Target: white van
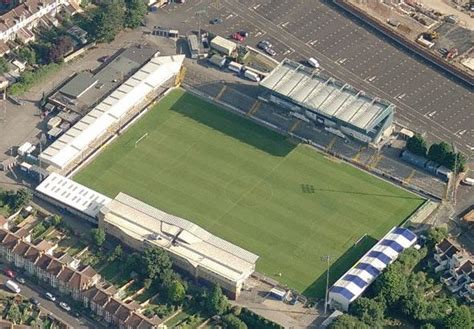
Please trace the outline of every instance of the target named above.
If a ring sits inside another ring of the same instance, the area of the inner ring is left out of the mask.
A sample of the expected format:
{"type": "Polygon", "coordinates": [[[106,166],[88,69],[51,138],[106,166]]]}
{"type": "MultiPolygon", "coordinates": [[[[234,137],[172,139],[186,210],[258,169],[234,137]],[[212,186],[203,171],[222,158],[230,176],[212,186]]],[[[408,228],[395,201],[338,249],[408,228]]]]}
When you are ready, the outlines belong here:
{"type": "Polygon", "coordinates": [[[247,69],[247,70],[244,71],[244,76],[250,80],[257,82],[260,82],[260,76],[254,72],[251,71],[247,69]]]}
{"type": "Polygon", "coordinates": [[[474,186],[474,178],[471,178],[467,177],[463,179],[463,182],[465,185],[474,186]]]}
{"type": "Polygon", "coordinates": [[[16,293],[19,293],[21,291],[19,285],[14,282],[10,280],[8,280],[7,282],[6,280],[5,286],[11,290],[12,291],[16,293]]]}
{"type": "Polygon", "coordinates": [[[319,68],[320,66],[319,62],[315,59],[311,57],[311,58],[308,59],[307,62],[309,65],[315,68],[319,68]]]}

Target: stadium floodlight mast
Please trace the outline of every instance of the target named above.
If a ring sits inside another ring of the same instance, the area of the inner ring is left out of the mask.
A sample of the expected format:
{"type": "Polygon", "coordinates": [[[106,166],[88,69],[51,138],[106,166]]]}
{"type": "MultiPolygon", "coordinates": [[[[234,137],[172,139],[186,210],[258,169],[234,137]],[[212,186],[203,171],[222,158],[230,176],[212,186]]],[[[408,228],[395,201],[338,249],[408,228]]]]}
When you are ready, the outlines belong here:
{"type": "Polygon", "coordinates": [[[330,255],[326,255],[321,257],[321,261],[326,261],[327,263],[327,268],[326,283],[325,298],[324,311],[324,315],[328,314],[327,313],[328,298],[329,282],[329,270],[331,257],[330,255]]]}

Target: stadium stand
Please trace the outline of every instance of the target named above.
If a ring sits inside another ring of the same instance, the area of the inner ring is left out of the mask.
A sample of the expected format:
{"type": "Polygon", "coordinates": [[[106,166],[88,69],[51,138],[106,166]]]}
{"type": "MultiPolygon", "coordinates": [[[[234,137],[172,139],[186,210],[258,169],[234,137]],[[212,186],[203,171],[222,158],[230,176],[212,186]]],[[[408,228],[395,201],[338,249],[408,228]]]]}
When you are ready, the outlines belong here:
{"type": "Polygon", "coordinates": [[[144,103],[156,97],[157,91],[179,73],[184,59],[184,55],[154,57],[121,85],[57,140],[40,154],[39,158],[45,163],[50,165],[49,171],[55,171],[66,172],[79,163],[89,154],[97,148],[104,139],[117,130],[137,114],[145,104],[144,103]]]}
{"type": "Polygon", "coordinates": [[[416,242],[417,238],[415,234],[406,228],[399,227],[395,227],[390,231],[372,248],[348,271],[333,285],[329,291],[328,302],[332,308],[343,311],[348,311],[349,305],[359,297],[365,290],[381,273],[384,269],[396,259],[401,252],[410,247],[416,242]]]}
{"type": "Polygon", "coordinates": [[[258,256],[210,233],[199,226],[185,219],[168,214],[162,211],[123,193],[119,193],[113,200],[100,210],[99,217],[99,224],[107,233],[116,237],[134,249],[142,250],[148,247],[157,247],[165,249],[173,260],[175,265],[200,280],[217,284],[232,298],[236,298],[239,294],[244,282],[254,271],[258,256]]]}
{"type": "Polygon", "coordinates": [[[107,234],[114,236],[134,249],[142,251],[148,247],[159,247],[167,251],[176,266],[189,273],[197,279],[205,282],[219,284],[229,297],[235,298],[239,295],[244,283],[255,270],[256,263],[258,256],[244,249],[214,235],[188,220],[168,214],[134,198],[123,193],[119,193],[113,200],[97,192],[56,173],[51,173],[36,189],[36,195],[60,208],[102,227],[107,234]]]}
{"type": "Polygon", "coordinates": [[[345,138],[350,136],[361,142],[374,146],[391,133],[395,106],[387,101],[368,95],[364,92],[356,89],[348,84],[328,76],[320,72],[293,61],[285,59],[266,77],[261,81],[260,86],[266,90],[268,95],[261,98],[288,110],[289,114],[305,121],[324,126],[326,130],[339,136],[345,138]]]}
{"type": "Polygon", "coordinates": [[[97,224],[97,216],[101,208],[105,205],[109,203],[111,199],[95,191],[56,173],[52,173],[36,187],[36,195],[41,198],[57,206],[62,209],[66,210],[73,214],[85,219],[93,223],[97,224]]]}

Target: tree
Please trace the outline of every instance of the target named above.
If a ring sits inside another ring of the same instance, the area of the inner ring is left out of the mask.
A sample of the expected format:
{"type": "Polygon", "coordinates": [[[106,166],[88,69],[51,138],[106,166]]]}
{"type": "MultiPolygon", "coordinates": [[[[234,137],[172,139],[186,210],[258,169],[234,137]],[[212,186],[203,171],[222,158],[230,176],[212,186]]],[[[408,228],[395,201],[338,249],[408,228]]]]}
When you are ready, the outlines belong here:
{"type": "Polygon", "coordinates": [[[147,6],[144,0],[128,0],[126,3],[125,23],[125,27],[132,28],[137,28],[143,21],[144,17],[147,12],[147,6]]]}
{"type": "Polygon", "coordinates": [[[113,41],[118,33],[123,28],[125,19],[125,14],[124,5],[123,1],[119,0],[118,1],[110,0],[112,1],[103,2],[99,8],[95,12],[91,20],[92,22],[93,35],[95,39],[101,42],[109,42],[113,41]]]}
{"type": "Polygon", "coordinates": [[[105,237],[106,238],[104,229],[100,228],[93,228],[95,229],[91,229],[91,236],[93,241],[97,247],[101,247],[105,241],[105,237]]]}
{"type": "Polygon", "coordinates": [[[414,248],[408,248],[401,253],[398,259],[398,262],[402,268],[403,272],[407,275],[410,274],[415,267],[427,254],[427,250],[428,249],[424,248],[418,250],[414,248]]]}
{"type": "Polygon", "coordinates": [[[51,224],[55,227],[57,227],[62,223],[63,219],[61,216],[57,215],[53,215],[51,218],[51,224]]]}
{"type": "Polygon", "coordinates": [[[446,328],[455,329],[472,328],[473,322],[470,311],[468,307],[464,305],[457,307],[445,318],[444,324],[446,328]]]}
{"type": "Polygon", "coordinates": [[[17,192],[9,191],[7,191],[4,197],[5,201],[5,202],[9,207],[12,212],[14,212],[18,210],[26,205],[31,201],[32,197],[32,193],[28,190],[24,188],[20,188],[17,192]]]}
{"type": "Polygon", "coordinates": [[[335,319],[329,326],[328,328],[331,329],[369,329],[370,327],[363,322],[358,319],[358,318],[351,315],[343,314],[335,319]]]}
{"type": "Polygon", "coordinates": [[[206,309],[210,315],[221,315],[226,312],[229,306],[228,300],[223,294],[222,290],[219,285],[214,285],[210,292],[206,297],[205,302],[206,309]]]}
{"type": "Polygon", "coordinates": [[[165,272],[168,273],[170,272],[166,270],[171,270],[172,263],[167,253],[163,249],[159,248],[147,248],[143,255],[143,259],[147,276],[148,278],[152,279],[156,279],[160,278],[163,282],[165,276],[161,275],[165,272]]]}
{"type": "Polygon", "coordinates": [[[74,48],[74,44],[72,40],[69,36],[62,36],[56,41],[55,45],[50,48],[48,54],[48,61],[51,63],[55,63],[61,61],[67,53],[68,54],[74,48]]]}
{"type": "Polygon", "coordinates": [[[428,158],[433,161],[439,164],[443,164],[447,156],[451,151],[452,153],[452,148],[449,144],[445,142],[443,142],[436,144],[432,144],[428,152],[428,158]]]}
{"type": "Polygon", "coordinates": [[[429,323],[425,323],[427,324],[423,324],[420,328],[421,329],[436,329],[436,328],[433,324],[429,323]]]}
{"type": "Polygon", "coordinates": [[[5,73],[9,71],[8,61],[2,56],[1,58],[0,56],[0,74],[1,74],[5,73]]]}
{"type": "Polygon", "coordinates": [[[450,169],[458,173],[464,171],[467,159],[465,155],[459,152],[457,153],[453,152],[449,152],[446,156],[444,160],[441,164],[450,169]]]}
{"type": "Polygon", "coordinates": [[[383,297],[386,301],[389,308],[399,301],[401,297],[405,296],[407,294],[406,275],[403,270],[403,266],[399,263],[393,263],[383,272],[375,282],[375,291],[383,297]]]}
{"type": "Polygon", "coordinates": [[[425,139],[419,134],[415,134],[414,136],[408,139],[406,145],[406,149],[413,153],[417,155],[424,156],[426,156],[427,149],[427,145],[425,139]]]}
{"type": "Polygon", "coordinates": [[[430,248],[432,248],[437,244],[439,243],[448,236],[448,231],[446,227],[432,227],[428,232],[427,239],[427,243],[430,248]]]}
{"type": "Polygon", "coordinates": [[[28,47],[23,47],[18,50],[18,57],[23,60],[26,61],[29,65],[33,65],[36,64],[36,55],[35,51],[28,47]]]}
{"type": "Polygon", "coordinates": [[[186,291],[184,286],[179,280],[175,280],[169,285],[167,293],[168,298],[173,304],[178,305],[182,304],[184,300],[186,293],[186,291]]]}
{"type": "Polygon", "coordinates": [[[18,304],[13,302],[11,303],[7,313],[6,318],[15,324],[20,324],[21,322],[22,315],[18,305],[18,304]]]}
{"type": "Polygon", "coordinates": [[[368,325],[372,328],[379,327],[383,326],[385,309],[385,304],[377,299],[372,299],[361,297],[351,304],[350,309],[350,313],[355,316],[368,325]]]}
{"type": "Polygon", "coordinates": [[[120,258],[123,254],[123,250],[120,244],[118,244],[115,248],[111,255],[110,255],[108,259],[111,263],[112,262],[118,258],[120,258]]]}
{"type": "Polygon", "coordinates": [[[224,328],[233,329],[246,329],[248,328],[246,324],[236,316],[235,315],[230,313],[231,314],[227,314],[222,317],[223,325],[224,328]]]}

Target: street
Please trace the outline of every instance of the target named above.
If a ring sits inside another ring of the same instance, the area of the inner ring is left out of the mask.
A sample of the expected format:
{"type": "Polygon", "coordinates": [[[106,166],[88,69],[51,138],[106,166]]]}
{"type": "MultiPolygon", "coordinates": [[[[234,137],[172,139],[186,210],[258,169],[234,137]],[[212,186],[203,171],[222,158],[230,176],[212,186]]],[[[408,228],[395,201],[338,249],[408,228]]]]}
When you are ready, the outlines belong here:
{"type": "MultiPolygon", "coordinates": [[[[15,282],[20,286],[21,290],[20,294],[28,299],[33,298],[37,299],[40,303],[40,307],[45,314],[52,313],[55,317],[60,319],[72,328],[79,328],[83,329],[88,328],[96,328],[100,325],[92,321],[83,317],[76,318],[69,313],[62,309],[59,305],[61,298],[57,296],[56,302],[51,301],[45,297],[45,293],[48,291],[36,285],[34,285],[24,277],[28,281],[24,284],[21,284],[16,281],[15,282]]],[[[0,279],[2,283],[2,288],[7,291],[10,292],[4,285],[5,282],[11,279],[2,273],[0,275],[0,279]]],[[[56,296],[56,291],[52,287],[49,291],[56,296]]],[[[8,265],[4,266],[8,268],[8,265]]]]}

